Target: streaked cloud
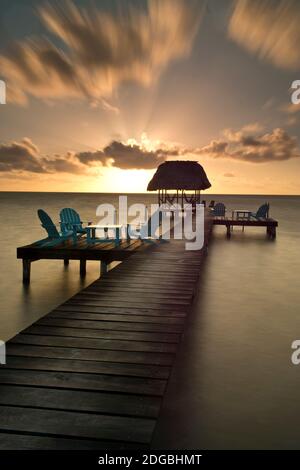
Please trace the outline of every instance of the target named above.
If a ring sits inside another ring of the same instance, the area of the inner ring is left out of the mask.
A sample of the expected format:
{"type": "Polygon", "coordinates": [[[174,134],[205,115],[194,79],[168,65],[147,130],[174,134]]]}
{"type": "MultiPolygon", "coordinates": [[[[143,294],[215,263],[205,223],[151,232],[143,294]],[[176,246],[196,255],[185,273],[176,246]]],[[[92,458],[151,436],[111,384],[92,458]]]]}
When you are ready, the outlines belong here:
{"type": "Polygon", "coordinates": [[[232,15],[229,22],[228,31],[229,37],[250,52],[255,54],[280,68],[295,70],[300,69],[300,30],[299,26],[300,22],[300,5],[299,0],[236,0],[234,6],[232,15]]]}
{"type": "Polygon", "coordinates": [[[190,53],[202,16],[202,2],[194,0],[149,0],[145,11],[140,7],[124,8],[124,3],[119,2],[119,8],[115,14],[95,8],[81,9],[70,1],[55,5],[46,4],[39,9],[39,15],[49,33],[54,34],[64,47],[58,48],[47,37],[39,38],[29,38],[13,44],[0,58],[0,72],[8,82],[8,101],[26,104],[29,96],[51,100],[79,98],[87,98],[95,105],[97,101],[110,111],[117,111],[102,98],[110,97],[120,84],[131,81],[147,86],[155,82],[168,64],[173,61],[185,57],[190,53]]]}

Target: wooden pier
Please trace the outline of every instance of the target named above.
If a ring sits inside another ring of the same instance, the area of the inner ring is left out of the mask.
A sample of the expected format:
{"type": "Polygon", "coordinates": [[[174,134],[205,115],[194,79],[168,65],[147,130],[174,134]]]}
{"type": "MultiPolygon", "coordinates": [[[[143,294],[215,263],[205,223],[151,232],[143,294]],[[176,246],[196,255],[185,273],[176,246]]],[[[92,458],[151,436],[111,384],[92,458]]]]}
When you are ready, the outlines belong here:
{"type": "Polygon", "coordinates": [[[18,257],[31,261],[46,257],[64,259],[100,259],[106,262],[128,258],[129,253],[134,255],[64,303],[7,343],[7,365],[0,367],[0,449],[140,449],[149,447],[187,316],[191,306],[212,226],[212,219],[207,217],[205,229],[205,247],[199,251],[186,251],[184,241],[172,241],[166,243],[148,244],[138,250],[138,242],[126,245],[101,247],[87,250],[69,247],[68,254],[58,246],[54,257],[47,249],[41,253],[37,247],[32,246],[18,249],[18,257]]]}
{"type": "Polygon", "coordinates": [[[243,230],[247,227],[265,227],[267,236],[271,239],[276,239],[276,230],[278,226],[278,221],[270,218],[268,219],[254,220],[256,219],[246,219],[238,220],[231,218],[214,218],[213,225],[226,226],[226,233],[228,238],[231,238],[233,227],[240,226],[243,230]]]}
{"type": "Polygon", "coordinates": [[[150,246],[140,240],[122,240],[119,242],[108,240],[107,242],[103,241],[96,243],[89,243],[85,236],[75,243],[71,240],[62,241],[54,246],[49,244],[49,239],[41,240],[26,246],[17,248],[17,258],[22,259],[23,263],[23,283],[29,283],[31,275],[31,266],[32,262],[44,259],[52,259],[63,260],[66,266],[70,260],[80,260],[80,273],[83,277],[86,273],[86,265],[88,260],[96,260],[101,261],[100,269],[100,273],[104,275],[107,270],[107,265],[114,261],[123,261],[139,250],[142,250],[150,246]]]}

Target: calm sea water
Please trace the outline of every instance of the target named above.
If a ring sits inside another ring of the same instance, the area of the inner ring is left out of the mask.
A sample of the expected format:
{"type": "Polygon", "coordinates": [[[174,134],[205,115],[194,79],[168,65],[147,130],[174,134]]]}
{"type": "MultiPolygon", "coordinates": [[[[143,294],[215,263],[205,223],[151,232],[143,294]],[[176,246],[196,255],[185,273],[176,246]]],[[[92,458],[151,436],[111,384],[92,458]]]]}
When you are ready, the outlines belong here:
{"type": "MultiPolygon", "coordinates": [[[[271,216],[279,220],[278,238],[273,242],[266,239],[264,229],[246,229],[244,233],[237,227],[230,241],[226,239],[224,227],[216,227],[202,274],[197,300],[189,321],[168,392],[156,435],[156,445],[161,447],[188,448],[300,448],[300,397],[300,366],[293,366],[290,360],[292,340],[300,338],[300,288],[299,284],[300,262],[299,250],[300,218],[300,197],[232,196],[210,196],[205,198],[224,202],[228,209],[255,209],[267,200],[271,206],[271,216]]],[[[36,214],[37,208],[44,208],[57,222],[59,210],[63,207],[75,207],[84,220],[95,220],[96,205],[104,202],[117,203],[117,195],[42,193],[0,193],[1,241],[1,272],[0,339],[7,340],[45,314],[99,276],[99,262],[89,262],[86,280],[80,280],[78,262],[72,261],[67,270],[60,261],[39,261],[32,264],[32,281],[30,287],[23,288],[21,261],[16,259],[16,248],[45,236],[36,214]]],[[[142,202],[157,202],[154,195],[129,195],[129,203],[142,202]]]]}

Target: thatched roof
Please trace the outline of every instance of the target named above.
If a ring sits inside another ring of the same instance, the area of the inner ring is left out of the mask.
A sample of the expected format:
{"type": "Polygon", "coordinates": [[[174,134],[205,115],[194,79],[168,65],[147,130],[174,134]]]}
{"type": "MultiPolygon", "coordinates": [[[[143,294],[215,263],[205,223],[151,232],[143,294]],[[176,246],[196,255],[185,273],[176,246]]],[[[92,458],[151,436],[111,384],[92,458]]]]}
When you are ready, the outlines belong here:
{"type": "Polygon", "coordinates": [[[159,166],[156,172],[148,185],[147,191],[153,191],[161,189],[177,190],[201,190],[208,189],[211,185],[203,168],[198,162],[192,161],[167,161],[159,166]]]}

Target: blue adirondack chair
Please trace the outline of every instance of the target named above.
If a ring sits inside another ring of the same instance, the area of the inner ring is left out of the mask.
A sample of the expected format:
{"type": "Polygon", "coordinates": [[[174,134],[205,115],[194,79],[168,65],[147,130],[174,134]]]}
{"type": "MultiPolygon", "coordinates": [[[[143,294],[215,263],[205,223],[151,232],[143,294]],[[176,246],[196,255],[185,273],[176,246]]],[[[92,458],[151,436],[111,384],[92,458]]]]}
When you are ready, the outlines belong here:
{"type": "Polygon", "coordinates": [[[65,208],[60,211],[60,220],[61,230],[63,234],[67,233],[72,230],[73,232],[73,230],[78,234],[85,234],[86,232],[85,228],[83,228],[83,223],[81,220],[79,215],[74,209],[70,208],[65,208]]]}
{"type": "Polygon", "coordinates": [[[38,216],[41,222],[42,227],[47,231],[48,237],[51,241],[56,242],[63,241],[72,238],[75,243],[77,239],[76,231],[73,229],[60,234],[56,227],[51,218],[44,210],[40,209],[36,212],[38,212],[38,216]]]}
{"type": "Polygon", "coordinates": [[[252,217],[258,220],[261,219],[265,219],[269,217],[269,207],[270,207],[268,203],[266,203],[259,207],[259,208],[256,213],[251,213],[251,217],[252,217]]]}
{"type": "Polygon", "coordinates": [[[214,217],[225,217],[226,209],[225,205],[222,203],[218,203],[214,205],[214,207],[211,212],[214,217]]]}

